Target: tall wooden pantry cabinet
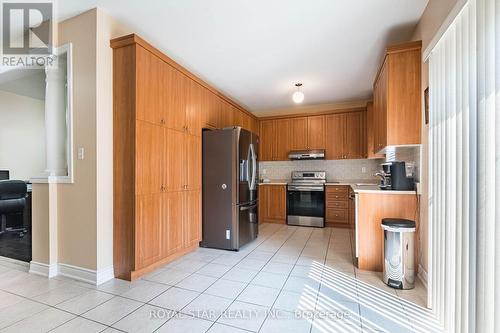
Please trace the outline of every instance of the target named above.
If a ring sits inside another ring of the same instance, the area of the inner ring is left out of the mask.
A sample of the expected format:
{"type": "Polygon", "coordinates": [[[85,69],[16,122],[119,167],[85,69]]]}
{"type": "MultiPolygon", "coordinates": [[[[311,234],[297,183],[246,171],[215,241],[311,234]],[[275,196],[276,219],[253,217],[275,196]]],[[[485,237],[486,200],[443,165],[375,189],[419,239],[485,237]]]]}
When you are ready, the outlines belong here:
{"type": "Polygon", "coordinates": [[[256,119],[239,108],[230,100],[174,62],[135,34],[111,40],[113,51],[114,117],[114,269],[116,277],[128,280],[133,280],[163,264],[197,248],[201,237],[201,138],[202,128],[216,129],[224,120],[224,126],[240,125],[236,119],[240,120],[246,128],[255,127],[256,119]],[[229,118],[225,113],[227,108],[231,114],[229,118]]]}

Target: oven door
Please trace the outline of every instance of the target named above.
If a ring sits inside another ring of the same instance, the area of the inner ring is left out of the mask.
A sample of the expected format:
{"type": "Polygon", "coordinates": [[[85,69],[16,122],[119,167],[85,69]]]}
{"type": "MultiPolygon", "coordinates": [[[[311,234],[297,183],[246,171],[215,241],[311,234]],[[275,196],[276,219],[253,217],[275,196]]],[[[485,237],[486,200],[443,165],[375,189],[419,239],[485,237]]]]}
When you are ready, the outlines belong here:
{"type": "Polygon", "coordinates": [[[325,197],[324,187],[322,186],[288,185],[287,192],[287,224],[291,225],[324,227],[325,197]]]}

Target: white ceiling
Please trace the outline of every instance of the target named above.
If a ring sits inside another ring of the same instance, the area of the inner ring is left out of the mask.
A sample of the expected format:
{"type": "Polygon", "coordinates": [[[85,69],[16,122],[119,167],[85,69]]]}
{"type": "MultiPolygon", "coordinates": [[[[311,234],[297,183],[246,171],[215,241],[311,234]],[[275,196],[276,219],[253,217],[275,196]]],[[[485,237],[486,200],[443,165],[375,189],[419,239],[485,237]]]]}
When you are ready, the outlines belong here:
{"type": "Polygon", "coordinates": [[[292,107],[291,95],[294,90],[293,84],[298,81],[304,84],[305,101],[307,105],[365,100],[371,97],[373,81],[385,46],[389,43],[409,40],[416,24],[424,10],[428,0],[215,0],[81,0],[77,1],[58,1],[59,18],[64,19],[98,6],[110,15],[129,26],[134,31],[191,71],[252,111],[262,115],[268,110],[292,107]]]}

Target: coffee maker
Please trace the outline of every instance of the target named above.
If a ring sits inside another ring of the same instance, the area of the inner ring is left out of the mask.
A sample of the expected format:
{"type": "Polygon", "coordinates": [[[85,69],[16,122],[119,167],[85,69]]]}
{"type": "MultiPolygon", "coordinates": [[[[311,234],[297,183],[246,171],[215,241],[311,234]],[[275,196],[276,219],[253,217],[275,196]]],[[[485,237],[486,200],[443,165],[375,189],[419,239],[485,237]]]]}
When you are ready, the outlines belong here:
{"type": "Polygon", "coordinates": [[[382,170],[375,174],[381,178],[379,188],[383,190],[414,190],[414,186],[415,186],[413,177],[407,177],[406,166],[405,162],[399,161],[392,162],[388,162],[381,164],[382,170]]]}

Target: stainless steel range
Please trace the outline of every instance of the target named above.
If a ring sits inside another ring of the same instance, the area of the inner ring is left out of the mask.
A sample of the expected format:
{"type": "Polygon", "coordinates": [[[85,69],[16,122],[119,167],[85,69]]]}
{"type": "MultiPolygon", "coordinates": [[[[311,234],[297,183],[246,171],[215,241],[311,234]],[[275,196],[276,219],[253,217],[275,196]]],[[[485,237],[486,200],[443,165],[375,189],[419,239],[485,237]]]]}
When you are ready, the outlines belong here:
{"type": "Polygon", "coordinates": [[[287,186],[287,224],[292,225],[303,226],[324,227],[325,199],[325,194],[326,172],[322,171],[294,171],[292,174],[292,180],[287,186]]]}

